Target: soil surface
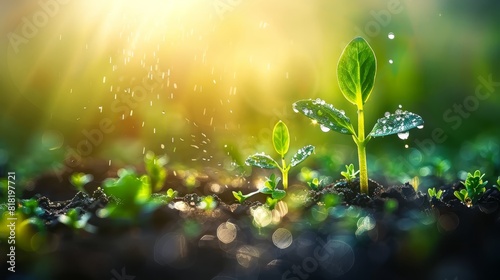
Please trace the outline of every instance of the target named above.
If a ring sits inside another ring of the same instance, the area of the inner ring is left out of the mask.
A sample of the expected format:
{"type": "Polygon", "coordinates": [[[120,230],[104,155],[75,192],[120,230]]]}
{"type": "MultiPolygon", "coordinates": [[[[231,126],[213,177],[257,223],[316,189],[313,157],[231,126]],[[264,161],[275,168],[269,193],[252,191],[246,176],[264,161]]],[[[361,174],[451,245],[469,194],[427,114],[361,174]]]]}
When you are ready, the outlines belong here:
{"type": "MultiPolygon", "coordinates": [[[[463,187],[461,182],[440,186],[444,192],[441,200],[431,199],[408,184],[387,187],[370,180],[369,195],[359,194],[359,182],[338,181],[319,191],[306,190],[306,186],[291,187],[285,203],[278,203],[272,212],[263,206],[264,196],[257,196],[242,205],[234,203],[230,188],[214,196],[217,206],[210,210],[198,208],[201,196],[209,194],[198,191],[180,196],[170,202],[140,213],[134,219],[122,220],[100,217],[99,211],[115,198],[108,196],[94,185],[88,194],[74,191],[72,199],[60,200],[52,198],[54,188],[45,184],[51,181],[44,177],[42,183],[35,181],[35,188],[25,194],[26,198],[35,197],[43,211],[41,218],[46,226],[44,232],[33,226],[33,233],[44,244],[35,251],[17,249],[15,274],[7,273],[4,279],[209,279],[219,280],[242,279],[485,279],[497,271],[500,264],[500,191],[490,187],[474,206],[468,208],[453,195],[454,191],[463,187]],[[89,223],[96,231],[74,230],[58,221],[58,217],[72,208],[77,208],[81,214],[90,213],[89,223]]],[[[0,259],[3,267],[7,260],[3,253],[0,259]]],[[[162,202],[163,196],[154,194],[157,200],[162,202]]],[[[207,189],[200,185],[197,190],[207,189]]]]}

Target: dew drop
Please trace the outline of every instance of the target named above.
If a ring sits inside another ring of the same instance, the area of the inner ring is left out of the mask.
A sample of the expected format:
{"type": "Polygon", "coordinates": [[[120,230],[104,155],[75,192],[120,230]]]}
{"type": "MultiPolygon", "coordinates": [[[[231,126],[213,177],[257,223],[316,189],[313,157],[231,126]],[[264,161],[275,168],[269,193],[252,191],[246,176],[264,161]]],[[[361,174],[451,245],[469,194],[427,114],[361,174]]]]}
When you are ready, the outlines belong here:
{"type": "Polygon", "coordinates": [[[321,116],[323,115],[323,112],[320,110],[318,110],[317,113],[320,117],[321,116]]]}
{"type": "Polygon", "coordinates": [[[391,31],[388,35],[388,38],[391,40],[393,40],[395,37],[394,33],[392,32],[391,31]]]}
{"type": "Polygon", "coordinates": [[[398,137],[403,140],[404,140],[408,139],[409,135],[409,131],[404,131],[406,132],[402,132],[398,133],[398,137]]]}
{"type": "Polygon", "coordinates": [[[390,115],[390,113],[389,112],[385,112],[384,115],[385,117],[389,117],[390,115]]]}
{"type": "Polygon", "coordinates": [[[329,132],[330,130],[331,129],[323,125],[320,125],[320,129],[324,132],[329,132]]]}
{"type": "Polygon", "coordinates": [[[409,148],[409,145],[407,144],[405,144],[405,148],[409,148]]]}
{"type": "Polygon", "coordinates": [[[416,127],[419,129],[423,129],[424,127],[424,125],[420,125],[416,127]]]}
{"type": "Polygon", "coordinates": [[[393,64],[393,60],[391,58],[388,62],[391,64],[393,64]]]}
{"type": "Polygon", "coordinates": [[[296,104],[294,102],[293,107],[293,111],[296,113],[300,112],[299,111],[297,108],[296,104]]]}

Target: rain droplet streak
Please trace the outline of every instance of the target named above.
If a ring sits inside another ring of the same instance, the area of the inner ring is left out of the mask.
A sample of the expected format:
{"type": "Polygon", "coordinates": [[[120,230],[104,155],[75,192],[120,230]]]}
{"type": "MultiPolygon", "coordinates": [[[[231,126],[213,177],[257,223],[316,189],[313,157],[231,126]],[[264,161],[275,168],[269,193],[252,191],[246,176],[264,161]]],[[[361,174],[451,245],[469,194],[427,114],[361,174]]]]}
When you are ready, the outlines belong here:
{"type": "Polygon", "coordinates": [[[402,132],[398,133],[398,137],[403,140],[404,140],[408,139],[409,135],[409,131],[404,131],[406,132],[402,132]]]}

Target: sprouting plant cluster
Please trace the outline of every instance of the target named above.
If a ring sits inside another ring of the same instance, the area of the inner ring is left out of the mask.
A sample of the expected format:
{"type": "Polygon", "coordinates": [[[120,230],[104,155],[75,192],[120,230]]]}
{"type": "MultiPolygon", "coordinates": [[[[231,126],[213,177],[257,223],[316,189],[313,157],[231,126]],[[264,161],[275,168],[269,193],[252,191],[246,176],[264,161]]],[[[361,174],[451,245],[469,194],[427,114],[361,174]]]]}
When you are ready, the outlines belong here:
{"type": "Polygon", "coordinates": [[[457,198],[465,204],[465,205],[470,206],[476,203],[478,199],[479,199],[486,190],[486,186],[489,181],[482,181],[485,174],[481,174],[481,170],[477,170],[472,174],[468,173],[465,181],[461,181],[465,188],[459,191],[455,191],[454,194],[457,198]]]}

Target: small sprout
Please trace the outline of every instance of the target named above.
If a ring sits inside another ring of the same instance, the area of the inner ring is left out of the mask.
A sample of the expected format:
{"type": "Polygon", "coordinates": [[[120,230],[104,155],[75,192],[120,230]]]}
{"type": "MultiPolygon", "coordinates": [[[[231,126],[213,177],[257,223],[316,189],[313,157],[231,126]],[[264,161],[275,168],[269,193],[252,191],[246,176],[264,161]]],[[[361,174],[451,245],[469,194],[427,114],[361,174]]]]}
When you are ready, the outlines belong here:
{"type": "Polygon", "coordinates": [[[73,173],[70,177],[70,183],[79,191],[85,193],[87,193],[83,187],[85,185],[93,180],[93,176],[91,174],[87,174],[79,172],[80,173],[73,173]]]}
{"type": "Polygon", "coordinates": [[[45,213],[45,209],[44,211],[39,205],[37,200],[33,198],[30,199],[22,200],[21,201],[18,210],[20,212],[27,218],[35,217],[39,217],[45,213]]]}
{"type": "Polygon", "coordinates": [[[178,191],[176,191],[171,188],[169,188],[166,193],[167,201],[167,203],[170,202],[176,198],[178,194],[178,191]]]}
{"type": "Polygon", "coordinates": [[[494,186],[496,189],[500,191],[500,176],[499,176],[496,182],[498,184],[494,186]]]}
{"type": "MultiPolygon", "coordinates": [[[[244,203],[248,198],[258,193],[261,193],[267,195],[267,199],[271,198],[277,202],[283,199],[286,195],[286,191],[278,189],[277,186],[282,178],[276,176],[275,174],[271,174],[269,178],[267,178],[263,188],[259,189],[260,190],[245,195],[240,191],[237,192],[233,191],[233,195],[240,204],[244,203]]],[[[266,199],[266,205],[274,207],[275,202],[274,204],[268,204],[266,199]]]]}
{"type": "Polygon", "coordinates": [[[346,171],[342,171],[341,174],[349,184],[351,182],[357,177],[355,176],[359,173],[359,169],[358,171],[354,171],[354,166],[352,163],[349,165],[345,165],[346,169],[346,171]]]}
{"type": "Polygon", "coordinates": [[[152,151],[148,151],[144,157],[145,167],[147,174],[150,178],[151,186],[153,192],[161,190],[165,181],[167,176],[167,172],[164,167],[168,162],[168,158],[166,155],[160,156],[156,156],[152,151]]]}
{"type": "Polygon", "coordinates": [[[197,207],[200,209],[207,211],[210,211],[216,208],[217,204],[217,202],[214,198],[213,196],[203,196],[197,207]]]}
{"type": "Polygon", "coordinates": [[[434,197],[439,200],[441,200],[441,199],[443,192],[442,190],[436,191],[436,190],[435,186],[434,188],[430,188],[428,189],[428,193],[430,198],[434,197]]]}
{"type": "Polygon", "coordinates": [[[322,189],[329,184],[333,182],[332,181],[331,177],[322,177],[320,178],[313,178],[311,181],[307,182],[308,185],[312,190],[317,191],[321,190],[322,189]]]}
{"type": "Polygon", "coordinates": [[[273,210],[278,202],[279,200],[280,199],[270,198],[272,197],[267,197],[266,200],[266,206],[271,210],[273,210]]]}
{"type": "Polygon", "coordinates": [[[250,156],[246,159],[245,163],[250,166],[269,169],[277,168],[281,171],[283,178],[282,184],[285,190],[288,188],[288,173],[291,167],[295,166],[302,162],[314,152],[314,147],[310,145],[304,147],[298,150],[296,154],[292,158],[289,165],[285,162],[285,156],[288,152],[290,141],[290,135],[287,127],[284,122],[280,121],[274,126],[272,140],[275,151],[280,155],[281,161],[281,165],[268,155],[262,153],[258,153],[250,156]]]}
{"type": "Polygon", "coordinates": [[[483,182],[482,178],[483,178],[485,174],[481,174],[481,170],[475,170],[474,174],[468,173],[465,182],[462,181],[462,183],[466,188],[459,191],[455,191],[454,194],[456,197],[466,205],[470,207],[476,202],[485,191],[486,189],[485,187],[488,181],[483,182]]]}
{"type": "Polygon", "coordinates": [[[375,54],[369,44],[362,37],[357,37],[350,42],[345,48],[342,53],[337,66],[337,74],[339,86],[343,95],[348,101],[357,106],[358,118],[357,132],[344,112],[340,110],[320,99],[310,99],[297,101],[293,105],[294,112],[299,112],[318,123],[322,131],[326,132],[331,130],[343,134],[351,135],[358,149],[358,155],[360,175],[360,191],[368,195],[368,176],[366,156],[366,146],[371,138],[384,136],[393,134],[397,134],[401,137],[408,137],[408,130],[415,128],[422,128],[424,123],[422,118],[416,114],[398,109],[394,114],[388,114],[378,120],[369,134],[365,135],[364,109],[364,105],[371,94],[374,85],[377,66],[375,54]]]}
{"type": "Polygon", "coordinates": [[[73,208],[68,210],[66,214],[60,215],[58,218],[59,222],[60,222],[71,228],[75,230],[83,229],[87,231],[88,232],[95,232],[96,228],[93,226],[87,223],[91,216],[88,212],[80,217],[79,212],[76,208],[73,208]]]}

